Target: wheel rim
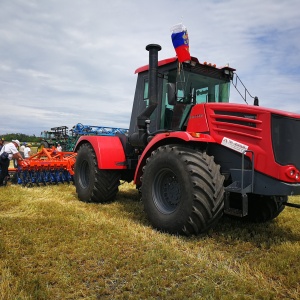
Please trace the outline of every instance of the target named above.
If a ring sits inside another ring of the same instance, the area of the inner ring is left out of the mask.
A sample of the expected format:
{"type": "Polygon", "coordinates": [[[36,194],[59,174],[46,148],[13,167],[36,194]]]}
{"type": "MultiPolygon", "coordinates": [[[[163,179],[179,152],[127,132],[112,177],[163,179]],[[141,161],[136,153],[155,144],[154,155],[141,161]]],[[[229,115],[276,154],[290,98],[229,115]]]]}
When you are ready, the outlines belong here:
{"type": "Polygon", "coordinates": [[[83,188],[87,188],[89,185],[90,180],[89,171],[90,171],[89,164],[88,165],[87,161],[83,161],[80,167],[80,173],[79,171],[80,176],[79,180],[80,184],[83,188]]]}
{"type": "Polygon", "coordinates": [[[154,200],[155,205],[160,212],[164,214],[170,214],[175,211],[178,206],[180,202],[181,194],[181,189],[176,174],[169,169],[162,169],[156,176],[153,183],[152,188],[152,193],[154,200]]]}

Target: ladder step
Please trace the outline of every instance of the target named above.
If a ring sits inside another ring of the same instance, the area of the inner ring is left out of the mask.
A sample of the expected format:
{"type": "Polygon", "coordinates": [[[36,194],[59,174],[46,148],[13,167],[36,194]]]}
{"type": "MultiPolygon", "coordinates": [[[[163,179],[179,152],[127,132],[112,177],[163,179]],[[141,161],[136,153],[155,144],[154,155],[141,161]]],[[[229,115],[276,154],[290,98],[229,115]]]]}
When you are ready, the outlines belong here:
{"type": "Polygon", "coordinates": [[[230,215],[238,217],[244,217],[248,215],[248,198],[247,194],[242,194],[240,199],[240,203],[231,203],[230,198],[230,192],[227,191],[225,198],[224,209],[224,213],[230,215]]]}
{"type": "Polygon", "coordinates": [[[240,193],[250,193],[252,189],[252,184],[249,185],[244,187],[243,189],[241,186],[241,182],[237,181],[236,181],[229,185],[230,186],[225,187],[225,191],[229,192],[240,193]]]}
{"type": "Polygon", "coordinates": [[[226,187],[225,190],[229,192],[233,192],[237,193],[241,192],[242,189],[240,187],[236,186],[228,186],[230,187],[226,187]]]}

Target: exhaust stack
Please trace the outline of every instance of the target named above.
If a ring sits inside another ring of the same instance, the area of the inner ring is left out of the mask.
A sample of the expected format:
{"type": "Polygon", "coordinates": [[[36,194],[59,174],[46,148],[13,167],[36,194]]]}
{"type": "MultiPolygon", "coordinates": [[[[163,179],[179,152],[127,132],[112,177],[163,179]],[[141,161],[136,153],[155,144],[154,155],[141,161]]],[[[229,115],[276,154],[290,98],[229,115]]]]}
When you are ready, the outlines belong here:
{"type": "Polygon", "coordinates": [[[149,83],[148,88],[149,106],[154,105],[152,104],[157,104],[157,100],[158,82],[157,77],[158,79],[158,51],[162,50],[161,49],[161,46],[157,44],[150,44],[146,46],[146,50],[149,51],[149,83]]]}
{"type": "Polygon", "coordinates": [[[146,46],[146,50],[149,51],[149,60],[148,83],[148,94],[149,104],[147,108],[137,117],[137,123],[138,131],[133,133],[129,137],[129,143],[134,147],[145,147],[148,142],[147,140],[150,134],[149,130],[150,126],[150,117],[153,112],[156,108],[158,104],[158,97],[157,99],[158,93],[158,53],[161,49],[161,46],[156,44],[150,44],[146,46]]]}

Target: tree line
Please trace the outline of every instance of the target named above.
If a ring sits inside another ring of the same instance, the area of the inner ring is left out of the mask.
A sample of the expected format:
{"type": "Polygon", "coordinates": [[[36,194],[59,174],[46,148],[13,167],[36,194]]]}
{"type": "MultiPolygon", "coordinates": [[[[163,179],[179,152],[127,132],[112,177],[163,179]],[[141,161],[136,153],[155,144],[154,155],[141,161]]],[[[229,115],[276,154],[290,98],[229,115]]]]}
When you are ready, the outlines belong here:
{"type": "Polygon", "coordinates": [[[6,134],[0,135],[1,138],[4,138],[5,141],[18,140],[21,142],[40,142],[41,140],[41,138],[34,135],[28,135],[20,133],[9,133],[11,134],[6,134]]]}

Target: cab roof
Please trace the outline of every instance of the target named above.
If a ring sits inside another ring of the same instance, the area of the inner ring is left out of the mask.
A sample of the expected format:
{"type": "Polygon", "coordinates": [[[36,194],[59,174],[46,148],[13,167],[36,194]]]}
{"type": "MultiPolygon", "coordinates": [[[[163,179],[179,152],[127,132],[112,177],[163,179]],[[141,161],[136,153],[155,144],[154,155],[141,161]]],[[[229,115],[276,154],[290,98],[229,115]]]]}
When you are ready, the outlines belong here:
{"type": "MultiPolygon", "coordinates": [[[[221,70],[227,69],[233,71],[235,71],[235,69],[228,66],[224,66],[219,68],[217,68],[215,64],[207,63],[208,62],[200,63],[199,60],[195,57],[191,57],[191,62],[199,65],[204,66],[208,66],[221,70]]],[[[178,58],[176,57],[173,57],[158,61],[158,67],[173,63],[173,62],[178,61],[178,58]]],[[[150,70],[149,69],[149,64],[138,68],[135,70],[135,74],[150,70]]]]}

